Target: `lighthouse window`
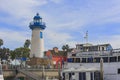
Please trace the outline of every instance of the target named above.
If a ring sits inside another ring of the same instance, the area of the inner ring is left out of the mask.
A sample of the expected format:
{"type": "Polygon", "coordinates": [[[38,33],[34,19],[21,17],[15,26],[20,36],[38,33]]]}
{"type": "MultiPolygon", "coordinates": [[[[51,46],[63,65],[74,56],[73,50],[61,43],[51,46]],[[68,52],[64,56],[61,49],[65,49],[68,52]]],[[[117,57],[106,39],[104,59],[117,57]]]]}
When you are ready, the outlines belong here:
{"type": "Polygon", "coordinates": [[[43,35],[41,31],[40,34],[40,38],[43,38],[43,35]]]}

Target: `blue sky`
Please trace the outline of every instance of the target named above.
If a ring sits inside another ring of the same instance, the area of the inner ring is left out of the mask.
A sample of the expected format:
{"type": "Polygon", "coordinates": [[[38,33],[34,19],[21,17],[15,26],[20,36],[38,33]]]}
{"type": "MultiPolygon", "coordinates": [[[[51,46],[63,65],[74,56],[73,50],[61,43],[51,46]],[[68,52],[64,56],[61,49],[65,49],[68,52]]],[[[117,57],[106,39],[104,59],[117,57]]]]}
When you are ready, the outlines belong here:
{"type": "Polygon", "coordinates": [[[1,0],[0,3],[0,38],[4,40],[4,44],[3,47],[7,47],[11,49],[15,49],[15,48],[23,46],[25,40],[27,39],[31,39],[31,33],[32,33],[28,26],[29,26],[29,24],[32,20],[34,16],[38,11],[44,22],[46,22],[47,27],[44,31],[44,38],[45,46],[46,50],[51,49],[56,46],[56,47],[61,48],[63,44],[67,44],[71,47],[75,47],[75,44],[81,43],[85,43],[85,39],[84,38],[86,31],[88,31],[89,37],[89,42],[93,44],[110,43],[113,47],[114,48],[119,48],[120,46],[120,0],[9,0],[11,1],[5,0],[1,0]]]}

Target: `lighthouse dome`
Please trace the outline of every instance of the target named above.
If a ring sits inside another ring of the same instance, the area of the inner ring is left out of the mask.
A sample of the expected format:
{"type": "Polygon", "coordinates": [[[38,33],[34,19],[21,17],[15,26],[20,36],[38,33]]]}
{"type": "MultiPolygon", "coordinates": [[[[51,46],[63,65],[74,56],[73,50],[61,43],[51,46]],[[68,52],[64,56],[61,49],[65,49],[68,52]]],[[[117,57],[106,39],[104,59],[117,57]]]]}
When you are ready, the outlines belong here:
{"type": "Polygon", "coordinates": [[[43,19],[39,16],[39,13],[37,13],[35,17],[34,15],[34,18],[32,19],[37,20],[43,19]]]}
{"type": "Polygon", "coordinates": [[[44,22],[42,22],[42,18],[38,15],[40,14],[38,12],[34,17],[32,23],[31,21],[29,26],[31,30],[32,28],[32,30],[36,28],[41,28],[39,29],[43,30],[47,27],[46,26],[44,22]]]}

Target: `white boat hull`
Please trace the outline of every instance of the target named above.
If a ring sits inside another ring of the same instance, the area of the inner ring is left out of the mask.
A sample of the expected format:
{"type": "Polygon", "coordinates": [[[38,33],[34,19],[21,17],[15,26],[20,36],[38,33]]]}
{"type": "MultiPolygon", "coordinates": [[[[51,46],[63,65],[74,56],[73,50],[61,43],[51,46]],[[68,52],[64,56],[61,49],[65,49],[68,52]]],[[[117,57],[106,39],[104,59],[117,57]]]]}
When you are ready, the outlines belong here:
{"type": "MultiPolygon", "coordinates": [[[[118,69],[120,69],[120,62],[113,62],[109,63],[103,63],[104,76],[104,80],[120,80],[120,72],[119,74],[118,69]]],[[[100,63],[68,63],[66,67],[69,68],[74,67],[75,68],[79,68],[84,66],[86,68],[92,68],[92,67],[100,69],[100,63]]]]}

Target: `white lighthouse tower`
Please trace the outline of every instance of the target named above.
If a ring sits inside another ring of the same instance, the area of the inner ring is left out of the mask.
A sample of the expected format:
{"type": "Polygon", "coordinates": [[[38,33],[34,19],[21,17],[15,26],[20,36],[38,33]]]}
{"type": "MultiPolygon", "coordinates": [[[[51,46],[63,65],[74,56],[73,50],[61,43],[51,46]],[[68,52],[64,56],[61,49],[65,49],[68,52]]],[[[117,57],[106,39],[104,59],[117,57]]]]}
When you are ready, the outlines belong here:
{"type": "Polygon", "coordinates": [[[32,31],[31,45],[31,51],[30,55],[31,59],[33,57],[39,58],[43,58],[44,48],[44,42],[43,35],[43,31],[46,27],[45,23],[43,21],[42,23],[42,18],[40,17],[38,13],[37,12],[36,16],[34,16],[33,20],[30,24],[29,26],[32,31]]]}

